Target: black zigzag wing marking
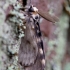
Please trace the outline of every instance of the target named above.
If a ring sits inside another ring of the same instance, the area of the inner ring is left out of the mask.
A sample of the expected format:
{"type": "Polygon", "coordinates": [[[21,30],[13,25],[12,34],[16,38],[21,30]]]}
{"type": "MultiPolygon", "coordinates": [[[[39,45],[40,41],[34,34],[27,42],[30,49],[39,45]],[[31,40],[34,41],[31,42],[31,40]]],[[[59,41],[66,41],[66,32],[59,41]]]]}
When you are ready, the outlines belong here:
{"type": "Polygon", "coordinates": [[[43,42],[41,38],[42,36],[39,24],[39,21],[38,23],[35,19],[34,22],[34,23],[36,35],[37,39],[39,39],[37,43],[39,51],[39,57],[41,61],[43,68],[44,70],[45,62],[45,55],[44,51],[43,42]]]}
{"type": "Polygon", "coordinates": [[[38,21],[34,20],[34,23],[36,35],[37,37],[41,37],[42,36],[40,28],[39,23],[38,21]]]}
{"type": "Polygon", "coordinates": [[[40,38],[40,42],[36,42],[38,43],[40,48],[42,48],[43,52],[44,51],[43,42],[41,38],[42,36],[40,28],[39,22],[35,22],[34,20],[35,24],[34,22],[35,28],[35,30],[37,38],[40,38]],[[37,33],[37,31],[38,31],[38,32],[37,33]]]}

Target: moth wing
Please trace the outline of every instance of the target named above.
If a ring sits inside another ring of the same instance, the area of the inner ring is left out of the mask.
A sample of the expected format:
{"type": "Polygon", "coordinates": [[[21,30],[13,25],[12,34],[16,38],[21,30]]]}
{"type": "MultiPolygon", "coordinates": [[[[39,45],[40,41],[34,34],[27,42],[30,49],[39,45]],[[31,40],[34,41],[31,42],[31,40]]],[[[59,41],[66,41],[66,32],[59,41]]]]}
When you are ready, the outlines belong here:
{"type": "Polygon", "coordinates": [[[30,23],[26,23],[27,30],[26,28],[25,32],[25,36],[26,37],[22,38],[21,43],[19,50],[18,59],[19,63],[23,66],[29,66],[35,63],[38,53],[38,48],[35,36],[35,33],[33,32],[35,32],[33,28],[32,30],[32,25],[29,25],[33,23],[32,22],[30,23]]]}

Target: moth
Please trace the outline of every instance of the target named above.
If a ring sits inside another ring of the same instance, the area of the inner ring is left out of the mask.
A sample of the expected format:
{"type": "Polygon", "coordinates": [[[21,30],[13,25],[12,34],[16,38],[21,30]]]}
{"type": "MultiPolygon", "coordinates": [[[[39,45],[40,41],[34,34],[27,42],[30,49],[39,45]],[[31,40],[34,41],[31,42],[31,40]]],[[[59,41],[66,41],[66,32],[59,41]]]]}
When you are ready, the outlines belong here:
{"type": "Polygon", "coordinates": [[[36,61],[36,60],[38,56],[43,67],[45,66],[45,57],[43,45],[42,36],[39,24],[40,20],[40,17],[38,13],[37,14],[38,10],[38,9],[32,5],[33,6],[30,6],[27,10],[27,17],[25,18],[27,18],[25,26],[26,26],[25,33],[25,35],[23,39],[22,37],[23,44],[22,41],[20,46],[19,53],[19,58],[18,58],[21,65],[27,67],[33,65],[36,61]]]}
{"type": "Polygon", "coordinates": [[[18,1],[17,2],[14,6],[13,4],[13,8],[12,12],[10,12],[9,16],[11,16],[11,18],[9,20],[15,23],[16,23],[17,31],[19,32],[16,32],[20,35],[17,37],[21,38],[21,42],[18,55],[18,60],[19,64],[20,64],[25,68],[30,66],[34,66],[35,63],[36,65],[37,59],[39,61],[42,67],[42,70],[44,70],[45,64],[45,54],[43,45],[42,36],[42,35],[39,24],[40,22],[40,16],[52,22],[56,22],[54,21],[56,20],[51,17],[50,17],[46,12],[47,16],[42,12],[32,5],[27,7],[22,7],[24,6],[20,5],[18,1]]]}

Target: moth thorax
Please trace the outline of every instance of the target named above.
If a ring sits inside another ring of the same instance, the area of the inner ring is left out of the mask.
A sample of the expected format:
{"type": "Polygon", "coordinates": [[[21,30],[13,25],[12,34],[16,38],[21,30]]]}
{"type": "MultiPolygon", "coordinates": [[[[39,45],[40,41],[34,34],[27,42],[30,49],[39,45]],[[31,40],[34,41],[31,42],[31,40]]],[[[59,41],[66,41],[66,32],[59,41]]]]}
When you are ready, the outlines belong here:
{"type": "Polygon", "coordinates": [[[38,14],[33,12],[32,15],[31,15],[34,20],[38,20],[39,19],[39,15],[38,14]]]}

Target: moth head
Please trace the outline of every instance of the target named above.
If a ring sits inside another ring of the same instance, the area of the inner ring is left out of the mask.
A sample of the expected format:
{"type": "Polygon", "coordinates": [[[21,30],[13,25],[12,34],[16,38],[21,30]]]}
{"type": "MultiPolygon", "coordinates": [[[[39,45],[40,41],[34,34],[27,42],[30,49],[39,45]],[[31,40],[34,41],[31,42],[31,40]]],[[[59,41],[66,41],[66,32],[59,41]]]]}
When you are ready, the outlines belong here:
{"type": "Polygon", "coordinates": [[[38,12],[38,9],[36,7],[32,7],[34,11],[34,12],[38,12]]]}
{"type": "Polygon", "coordinates": [[[38,12],[38,9],[32,5],[31,5],[29,9],[29,12],[38,12]]]}

